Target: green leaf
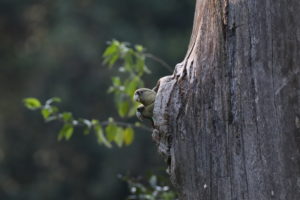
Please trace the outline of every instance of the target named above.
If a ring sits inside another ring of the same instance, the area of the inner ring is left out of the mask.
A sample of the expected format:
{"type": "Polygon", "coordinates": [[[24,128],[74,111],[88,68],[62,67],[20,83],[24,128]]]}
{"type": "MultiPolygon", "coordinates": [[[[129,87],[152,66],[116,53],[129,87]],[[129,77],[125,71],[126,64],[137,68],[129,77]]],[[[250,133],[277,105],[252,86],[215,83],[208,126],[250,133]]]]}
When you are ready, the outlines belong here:
{"type": "Polygon", "coordinates": [[[104,64],[107,64],[110,69],[119,58],[120,56],[120,42],[119,42],[115,40],[114,39],[106,49],[104,53],[103,54],[104,60],[104,64]]]}
{"type": "Polygon", "coordinates": [[[83,134],[86,135],[88,135],[89,134],[91,129],[87,127],[84,129],[84,130],[83,134]]]}
{"type": "Polygon", "coordinates": [[[112,55],[113,54],[115,54],[118,49],[116,44],[113,43],[107,47],[103,54],[103,57],[108,57],[112,55]]]}
{"type": "Polygon", "coordinates": [[[114,139],[114,140],[118,147],[122,147],[124,138],[124,132],[123,128],[119,127],[118,127],[116,131],[116,133],[114,139]]]}
{"type": "Polygon", "coordinates": [[[56,106],[46,105],[47,106],[43,106],[42,110],[41,108],[41,113],[46,122],[48,122],[52,120],[57,119],[57,117],[52,115],[58,112],[58,108],[56,106]]]}
{"type": "Polygon", "coordinates": [[[134,53],[131,49],[131,51],[127,51],[127,52],[124,57],[124,63],[125,61],[124,66],[125,64],[124,68],[127,70],[125,71],[134,71],[132,70],[133,68],[134,63],[133,61],[133,57],[134,53]]]}
{"type": "Polygon", "coordinates": [[[68,112],[64,112],[60,115],[62,115],[62,120],[63,118],[64,122],[69,122],[73,120],[73,118],[72,113],[68,112]]]}
{"type": "Polygon", "coordinates": [[[172,191],[168,192],[163,192],[161,196],[164,200],[172,200],[176,198],[176,194],[175,196],[174,192],[170,192],[172,191]]]}
{"type": "Polygon", "coordinates": [[[124,142],[126,146],[127,144],[127,146],[131,144],[133,142],[134,136],[134,130],[130,127],[129,127],[125,129],[124,132],[124,142]]]}
{"type": "Polygon", "coordinates": [[[100,144],[104,144],[106,147],[111,148],[112,146],[109,141],[108,141],[104,135],[102,126],[99,124],[94,127],[94,128],[97,138],[98,143],[100,144]]]}
{"type": "Polygon", "coordinates": [[[106,126],[105,131],[107,138],[109,142],[114,141],[117,131],[118,127],[114,124],[108,124],[110,125],[106,126]]]}
{"type": "Polygon", "coordinates": [[[143,57],[137,57],[136,64],[136,69],[138,73],[140,76],[143,75],[144,71],[145,63],[145,61],[143,57]]]}
{"type": "Polygon", "coordinates": [[[121,81],[120,77],[116,76],[114,76],[113,78],[112,76],[112,81],[114,86],[120,86],[121,85],[121,81]]]}
{"type": "Polygon", "coordinates": [[[41,104],[39,100],[35,98],[26,98],[23,100],[25,107],[26,107],[31,110],[35,110],[41,108],[41,104]]]}
{"type": "Polygon", "coordinates": [[[127,114],[129,110],[129,102],[125,101],[121,101],[123,102],[118,102],[118,113],[121,117],[125,117],[127,114]]]}
{"type": "Polygon", "coordinates": [[[58,136],[58,140],[60,140],[64,138],[67,140],[69,140],[70,139],[72,135],[74,130],[73,125],[68,123],[69,124],[65,124],[60,131],[58,136]]]}
{"type": "Polygon", "coordinates": [[[95,119],[92,119],[91,122],[91,124],[95,126],[95,125],[99,124],[99,121],[95,119]]]}
{"type": "Polygon", "coordinates": [[[144,47],[141,45],[135,45],[135,47],[136,51],[141,52],[145,51],[144,50],[144,47]]]}
{"type": "Polygon", "coordinates": [[[44,119],[47,120],[51,114],[52,113],[50,109],[44,108],[41,110],[41,113],[44,119]]]}
{"type": "Polygon", "coordinates": [[[131,80],[126,82],[125,85],[125,91],[128,96],[132,97],[135,91],[138,87],[140,83],[140,79],[137,77],[136,77],[131,80]]]}

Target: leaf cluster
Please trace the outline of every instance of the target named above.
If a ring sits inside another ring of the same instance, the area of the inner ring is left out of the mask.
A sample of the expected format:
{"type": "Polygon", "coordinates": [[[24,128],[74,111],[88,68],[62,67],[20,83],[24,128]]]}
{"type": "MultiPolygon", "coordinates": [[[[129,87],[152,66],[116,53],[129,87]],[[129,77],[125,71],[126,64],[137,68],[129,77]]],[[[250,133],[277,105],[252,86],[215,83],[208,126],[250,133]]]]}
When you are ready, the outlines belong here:
{"type": "Polygon", "coordinates": [[[63,139],[68,140],[72,137],[75,127],[82,127],[86,136],[92,132],[96,135],[98,143],[106,146],[107,147],[112,147],[112,143],[115,143],[118,147],[122,147],[124,145],[130,145],[133,141],[134,137],[134,133],[133,126],[137,127],[141,125],[137,124],[133,124],[121,123],[115,122],[113,118],[110,118],[106,121],[100,122],[95,119],[90,120],[82,118],[74,119],[72,112],[61,112],[58,107],[53,104],[61,102],[59,98],[55,97],[48,100],[43,105],[39,100],[35,98],[30,97],[23,100],[24,104],[28,109],[33,110],[40,110],[41,114],[46,122],[49,122],[55,120],[62,121],[63,125],[59,132],[58,137],[58,141],[63,139]]]}
{"type": "MultiPolygon", "coordinates": [[[[141,77],[146,73],[150,73],[150,71],[145,64],[145,51],[144,47],[140,45],[135,45],[132,49],[127,42],[120,42],[116,40],[111,40],[103,54],[104,64],[111,68],[118,65],[119,76],[112,77],[112,84],[107,91],[114,94],[114,100],[118,113],[121,118],[126,118],[134,116],[138,105],[132,98],[135,90],[145,85],[141,77]]],[[[83,133],[86,135],[92,132],[97,136],[98,143],[110,148],[114,142],[118,147],[122,147],[124,145],[129,145],[133,142],[134,136],[134,128],[146,128],[137,122],[132,124],[121,122],[116,122],[112,117],[105,121],[100,121],[96,119],[89,120],[84,118],[74,119],[72,112],[61,112],[58,107],[52,104],[61,102],[60,98],[55,97],[48,100],[43,105],[37,98],[26,98],[23,100],[26,107],[31,110],[40,110],[41,114],[46,122],[57,120],[63,122],[63,125],[58,134],[58,140],[68,140],[72,137],[75,127],[83,127],[83,133]]]]}
{"type": "Polygon", "coordinates": [[[112,84],[108,90],[109,93],[113,93],[115,102],[118,112],[119,116],[123,118],[126,117],[132,117],[135,113],[138,105],[132,98],[135,90],[144,86],[144,83],[142,79],[142,76],[147,73],[147,74],[151,73],[145,63],[146,56],[144,47],[140,45],[136,45],[132,47],[126,42],[120,42],[116,40],[112,40],[112,41],[108,43],[109,45],[106,49],[103,54],[104,61],[102,62],[110,68],[117,67],[119,72],[120,72],[119,76],[112,77],[112,84]]]}
{"type": "MultiPolygon", "coordinates": [[[[133,100],[133,96],[136,89],[144,87],[144,83],[142,79],[143,75],[151,73],[145,63],[145,58],[150,58],[168,67],[166,63],[151,54],[146,54],[143,46],[139,45],[132,47],[126,42],[120,42],[116,40],[112,40],[103,54],[104,64],[110,68],[117,67],[119,72],[118,76],[112,77],[112,83],[107,92],[114,94],[114,101],[118,114],[122,118],[128,118],[134,116],[138,104],[133,100]]],[[[134,139],[134,128],[138,128],[149,129],[137,122],[133,124],[123,122],[119,122],[110,117],[108,120],[102,121],[95,119],[75,118],[71,112],[67,112],[61,111],[57,104],[61,102],[60,98],[55,97],[48,99],[43,105],[38,98],[29,97],[23,100],[25,107],[31,110],[41,111],[40,112],[45,122],[58,121],[62,122],[63,124],[57,136],[58,140],[69,140],[73,135],[76,127],[81,127],[85,136],[92,133],[96,136],[98,143],[110,148],[115,144],[119,147],[130,145],[134,139]]],[[[173,200],[177,198],[176,193],[169,188],[158,176],[151,175],[148,180],[144,182],[128,177],[122,176],[121,178],[127,182],[129,186],[131,194],[127,200],[173,200]]]]}
{"type": "Polygon", "coordinates": [[[120,175],[120,178],[128,183],[129,188],[131,193],[128,197],[127,200],[174,200],[177,198],[177,194],[164,182],[163,177],[157,176],[152,174],[148,179],[149,180],[145,181],[133,178],[128,176],[124,176],[120,175]]]}
{"type": "MultiPolygon", "coordinates": [[[[109,67],[107,68],[118,68],[118,76],[112,76],[112,83],[107,92],[114,94],[114,101],[119,117],[124,119],[134,116],[138,105],[138,103],[133,100],[133,96],[136,89],[144,87],[144,83],[142,79],[143,75],[151,73],[145,63],[145,58],[150,58],[164,65],[168,65],[157,57],[151,54],[146,53],[145,48],[140,45],[131,46],[126,42],[122,42],[115,40],[110,41],[102,56],[104,60],[103,63],[109,67]]],[[[123,122],[118,122],[111,118],[105,121],[100,121],[96,119],[92,119],[90,120],[82,118],[75,119],[71,112],[61,112],[57,106],[53,104],[61,102],[60,98],[55,97],[48,100],[43,105],[37,98],[27,98],[23,100],[26,107],[31,110],[40,110],[41,114],[46,122],[57,120],[63,122],[63,125],[58,134],[58,140],[69,140],[72,136],[74,132],[74,128],[78,126],[83,127],[83,133],[86,135],[93,131],[97,137],[98,143],[110,148],[114,142],[119,147],[132,144],[134,136],[134,128],[142,128],[147,130],[151,130],[137,122],[131,124],[123,122]]]]}

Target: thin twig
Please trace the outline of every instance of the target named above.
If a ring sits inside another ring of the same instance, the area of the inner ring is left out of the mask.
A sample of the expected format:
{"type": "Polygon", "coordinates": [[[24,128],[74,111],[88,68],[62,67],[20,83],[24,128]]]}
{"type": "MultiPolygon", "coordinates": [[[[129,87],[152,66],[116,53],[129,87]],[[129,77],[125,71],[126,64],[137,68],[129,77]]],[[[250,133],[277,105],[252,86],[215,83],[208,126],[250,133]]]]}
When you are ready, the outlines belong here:
{"type": "MultiPolygon", "coordinates": [[[[114,123],[121,126],[128,126],[136,128],[139,128],[147,131],[152,132],[152,129],[144,125],[137,126],[134,124],[123,122],[114,121],[113,123],[114,123]]],[[[105,121],[101,121],[103,122],[98,122],[102,125],[104,125],[104,126],[109,124],[113,122],[105,121]]]]}
{"type": "Polygon", "coordinates": [[[154,55],[149,53],[145,53],[144,55],[149,58],[150,58],[159,63],[166,68],[169,72],[173,72],[173,71],[172,67],[163,60],[160,58],[154,55]]]}
{"type": "MultiPolygon", "coordinates": [[[[112,122],[108,121],[101,121],[98,123],[104,126],[111,124],[109,123],[114,123],[121,126],[127,126],[135,128],[139,128],[147,131],[152,132],[152,129],[144,125],[140,125],[138,126],[134,124],[130,123],[115,121],[112,122]]],[[[56,113],[58,114],[53,114],[46,122],[54,121],[55,120],[65,123],[61,115],[61,113],[56,113]]],[[[77,119],[73,119],[71,123],[75,126],[80,127],[88,126],[86,124],[77,119]]],[[[82,119],[85,120],[87,119],[82,119]]],[[[87,120],[90,121],[92,120],[87,120]]]]}

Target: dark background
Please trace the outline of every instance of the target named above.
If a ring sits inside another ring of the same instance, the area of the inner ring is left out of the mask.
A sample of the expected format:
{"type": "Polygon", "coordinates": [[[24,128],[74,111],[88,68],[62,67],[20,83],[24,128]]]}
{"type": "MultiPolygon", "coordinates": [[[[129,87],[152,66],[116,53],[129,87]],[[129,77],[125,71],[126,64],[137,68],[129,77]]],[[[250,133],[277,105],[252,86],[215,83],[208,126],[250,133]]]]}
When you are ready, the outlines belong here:
{"type": "MultiPolygon", "coordinates": [[[[150,133],[137,130],[134,143],[130,147],[108,149],[97,144],[96,137],[92,135],[83,136],[81,130],[76,130],[75,134],[69,142],[57,142],[57,134],[62,124],[56,123],[45,124],[39,113],[26,110],[22,104],[22,99],[26,97],[37,97],[43,101],[54,96],[62,97],[63,102],[59,108],[68,111],[72,111],[75,117],[95,118],[101,120],[106,120],[109,116],[117,117],[115,108],[111,100],[113,98],[105,92],[110,84],[110,76],[116,72],[102,65],[102,53],[106,46],[106,42],[115,38],[121,41],[144,45],[148,51],[162,58],[172,66],[181,61],[187,48],[192,26],[194,7],[194,1],[172,0],[39,0],[0,0],[0,7],[0,192],[0,200],[94,200],[124,200],[128,192],[127,185],[117,178],[117,174],[143,175],[150,170],[158,171],[164,169],[164,164],[156,152],[155,146],[152,142],[150,133]]],[[[170,73],[157,63],[149,62],[148,66],[154,73],[145,77],[146,87],[152,88],[160,77],[170,73]]]]}

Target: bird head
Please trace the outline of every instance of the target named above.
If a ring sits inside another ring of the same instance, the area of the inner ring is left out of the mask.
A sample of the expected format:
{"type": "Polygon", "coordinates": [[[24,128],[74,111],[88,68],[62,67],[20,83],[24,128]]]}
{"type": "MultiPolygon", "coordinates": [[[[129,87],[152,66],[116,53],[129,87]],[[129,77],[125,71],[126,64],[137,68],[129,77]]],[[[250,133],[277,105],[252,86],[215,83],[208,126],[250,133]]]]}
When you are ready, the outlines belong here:
{"type": "Polygon", "coordinates": [[[141,103],[145,105],[146,106],[152,104],[155,100],[156,93],[152,90],[147,88],[140,88],[135,91],[133,99],[136,101],[141,103]]]}
{"type": "Polygon", "coordinates": [[[138,102],[140,102],[140,96],[142,92],[143,91],[137,90],[136,90],[134,94],[134,95],[133,99],[138,102]]]}
{"type": "Polygon", "coordinates": [[[139,105],[136,112],[136,115],[139,120],[142,121],[144,120],[143,113],[145,109],[144,105],[139,105]]]}

